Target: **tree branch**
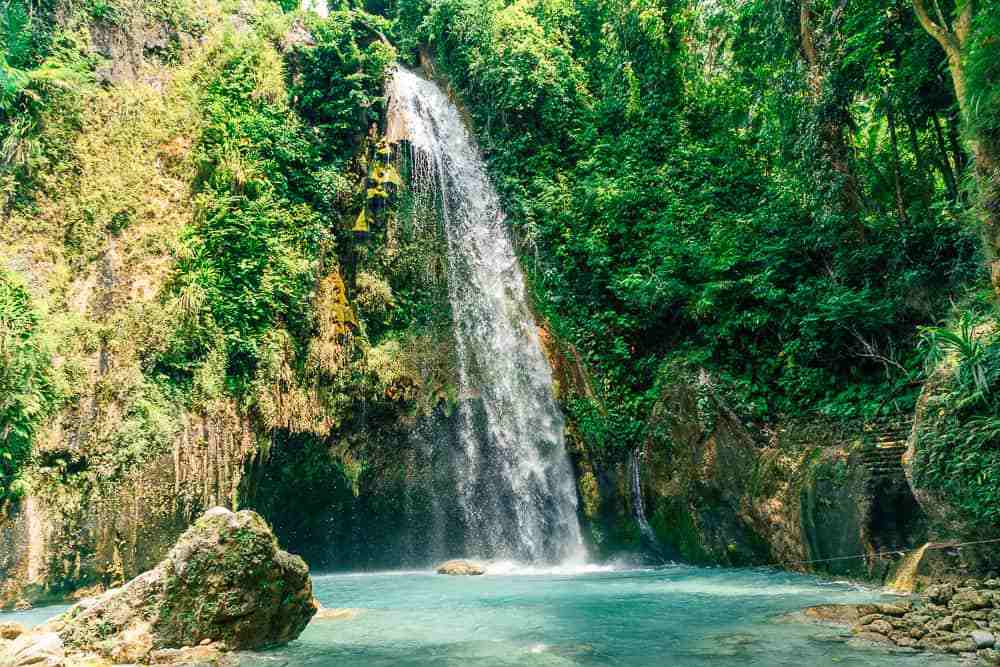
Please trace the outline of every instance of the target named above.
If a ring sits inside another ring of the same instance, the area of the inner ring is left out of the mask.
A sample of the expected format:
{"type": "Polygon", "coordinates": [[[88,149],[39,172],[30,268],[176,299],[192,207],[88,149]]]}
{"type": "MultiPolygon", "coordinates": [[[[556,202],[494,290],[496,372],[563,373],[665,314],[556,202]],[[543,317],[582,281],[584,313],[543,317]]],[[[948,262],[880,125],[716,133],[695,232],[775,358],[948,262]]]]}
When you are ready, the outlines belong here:
{"type": "Polygon", "coordinates": [[[929,14],[924,0],[912,0],[915,12],[919,21],[926,31],[942,46],[949,58],[949,60],[954,59],[960,59],[960,46],[957,36],[945,27],[943,27],[934,21],[929,14]]]}
{"type": "Polygon", "coordinates": [[[975,0],[966,0],[955,23],[954,31],[957,39],[960,45],[964,45],[971,29],[975,0]]]}

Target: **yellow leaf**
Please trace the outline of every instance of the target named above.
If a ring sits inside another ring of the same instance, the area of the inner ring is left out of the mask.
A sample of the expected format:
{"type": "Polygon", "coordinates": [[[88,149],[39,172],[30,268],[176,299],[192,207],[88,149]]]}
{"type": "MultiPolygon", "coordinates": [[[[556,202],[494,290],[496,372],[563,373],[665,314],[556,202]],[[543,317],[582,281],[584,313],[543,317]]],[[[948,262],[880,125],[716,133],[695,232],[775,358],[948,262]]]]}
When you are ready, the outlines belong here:
{"type": "Polygon", "coordinates": [[[366,233],[369,231],[369,227],[365,211],[366,210],[362,209],[357,218],[354,226],[352,230],[353,232],[366,233]]]}

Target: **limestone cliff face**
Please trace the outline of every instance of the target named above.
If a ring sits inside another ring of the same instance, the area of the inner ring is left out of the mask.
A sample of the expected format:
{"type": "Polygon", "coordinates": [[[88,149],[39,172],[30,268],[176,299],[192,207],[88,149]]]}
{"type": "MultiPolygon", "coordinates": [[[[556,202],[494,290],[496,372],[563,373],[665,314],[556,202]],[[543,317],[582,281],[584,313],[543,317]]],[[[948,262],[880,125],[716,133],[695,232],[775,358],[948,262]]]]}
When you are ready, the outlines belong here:
{"type": "MultiPolygon", "coordinates": [[[[705,371],[677,368],[649,417],[647,438],[638,453],[641,493],[646,516],[664,556],[694,563],[734,565],[772,565],[807,571],[819,571],[882,581],[900,565],[896,557],[876,554],[921,545],[925,536],[925,522],[899,466],[902,436],[895,430],[867,431],[860,425],[839,425],[819,421],[771,426],[768,430],[751,429],[730,409],[705,371]],[[839,560],[841,556],[867,554],[869,558],[839,560]]],[[[642,549],[628,461],[613,459],[591,448],[569,423],[583,517],[595,551],[604,554],[642,549]]],[[[544,337],[561,400],[592,395],[583,364],[571,347],[547,333],[544,337]]]]}
{"type": "MultiPolygon", "coordinates": [[[[65,166],[38,182],[33,206],[4,212],[0,232],[0,266],[23,279],[37,309],[54,370],[64,388],[60,406],[36,434],[31,461],[21,477],[21,496],[0,505],[0,607],[61,597],[81,587],[115,585],[155,565],[191,519],[213,505],[234,506],[246,463],[258,450],[258,436],[233,401],[204,391],[204,399],[183,403],[167,394],[151,372],[152,360],[183,313],[183,302],[164,296],[184,228],[195,215],[190,186],[196,170],[189,153],[200,121],[185,81],[184,63],[195,57],[206,35],[220,26],[221,17],[214,1],[198,2],[199,16],[162,11],[162,6],[138,1],[127,3],[115,24],[62,11],[63,28],[84,36],[94,57],[103,60],[95,75],[104,86],[88,94],[78,133],[66,140],[65,166]]],[[[223,370],[218,362],[194,381],[205,388],[220,382],[223,370]]],[[[61,118],[48,119],[56,128],[61,118]]]]}
{"type": "Polygon", "coordinates": [[[257,440],[246,419],[239,416],[232,405],[221,405],[215,414],[183,415],[180,429],[166,449],[104,479],[100,470],[86,469],[89,451],[85,445],[78,454],[48,450],[42,455],[64,454],[55,466],[34,466],[26,476],[27,495],[7,508],[0,522],[0,607],[62,599],[80,588],[114,586],[152,567],[196,516],[210,506],[235,507],[246,461],[257,452],[257,440]]]}

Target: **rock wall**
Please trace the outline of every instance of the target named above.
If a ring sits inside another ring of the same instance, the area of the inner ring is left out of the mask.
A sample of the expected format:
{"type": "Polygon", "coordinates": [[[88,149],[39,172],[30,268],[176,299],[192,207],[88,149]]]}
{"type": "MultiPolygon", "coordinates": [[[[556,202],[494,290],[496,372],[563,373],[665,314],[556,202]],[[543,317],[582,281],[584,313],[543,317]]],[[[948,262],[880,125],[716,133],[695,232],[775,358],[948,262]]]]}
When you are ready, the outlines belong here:
{"type": "MultiPolygon", "coordinates": [[[[99,19],[66,3],[57,3],[56,22],[82,37],[79,45],[104,62],[95,74],[103,86],[87,90],[79,122],[65,141],[65,165],[37,185],[33,207],[4,211],[0,234],[0,266],[23,279],[35,305],[62,393],[59,409],[36,435],[31,461],[21,478],[21,496],[0,506],[0,607],[61,599],[77,589],[118,584],[155,565],[192,519],[211,505],[235,506],[246,463],[259,452],[258,437],[245,414],[221,392],[202,392],[194,402],[177,400],[156,379],[152,360],[166,345],[183,306],[161,289],[170,278],[183,230],[194,217],[190,186],[196,170],[189,153],[198,131],[199,110],[191,101],[183,70],[211,31],[221,29],[222,15],[215,2],[175,3],[168,8],[147,0],[118,3],[115,18],[99,19]]],[[[193,380],[200,387],[218,386],[225,371],[219,362],[193,380]]]]}
{"type": "MultiPolygon", "coordinates": [[[[891,577],[901,564],[899,550],[921,546],[926,538],[926,519],[911,492],[898,461],[901,447],[897,436],[868,431],[860,424],[836,424],[818,420],[773,426],[767,430],[748,427],[726,403],[707,372],[678,367],[663,391],[646,424],[649,435],[639,453],[641,489],[646,515],[660,545],[658,558],[667,557],[693,563],[733,565],[768,565],[881,581],[891,577]]],[[[569,426],[582,516],[594,552],[603,556],[643,550],[630,488],[628,461],[591,448],[570,420],[569,426]]],[[[594,399],[584,366],[573,348],[547,332],[543,334],[561,401],[584,397],[594,399]]]]}
{"type": "Polygon", "coordinates": [[[246,419],[239,416],[231,404],[222,404],[213,414],[184,415],[181,428],[167,450],[150,456],[114,476],[102,478],[102,470],[87,467],[86,455],[59,459],[68,465],[35,467],[26,474],[27,495],[7,508],[0,520],[0,607],[59,600],[80,589],[106,588],[122,583],[155,565],[184,529],[206,508],[219,505],[235,508],[245,465],[258,452],[256,437],[246,419]]]}

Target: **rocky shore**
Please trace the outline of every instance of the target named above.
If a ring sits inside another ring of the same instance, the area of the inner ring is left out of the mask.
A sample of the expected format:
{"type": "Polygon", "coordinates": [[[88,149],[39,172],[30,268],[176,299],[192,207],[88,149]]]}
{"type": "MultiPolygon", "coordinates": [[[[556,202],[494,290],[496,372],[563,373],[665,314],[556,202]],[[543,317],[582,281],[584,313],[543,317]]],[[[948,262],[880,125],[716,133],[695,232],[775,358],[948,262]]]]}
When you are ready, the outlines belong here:
{"type": "Polygon", "coordinates": [[[941,583],[930,586],[918,596],[887,603],[860,605],[827,605],[806,609],[806,616],[814,621],[849,626],[856,639],[909,649],[954,654],[973,659],[984,665],[1000,665],[1000,577],[983,580],[970,580],[960,583],[941,583]]]}

